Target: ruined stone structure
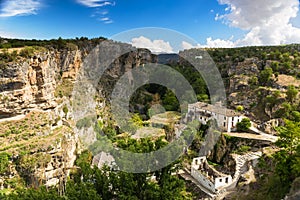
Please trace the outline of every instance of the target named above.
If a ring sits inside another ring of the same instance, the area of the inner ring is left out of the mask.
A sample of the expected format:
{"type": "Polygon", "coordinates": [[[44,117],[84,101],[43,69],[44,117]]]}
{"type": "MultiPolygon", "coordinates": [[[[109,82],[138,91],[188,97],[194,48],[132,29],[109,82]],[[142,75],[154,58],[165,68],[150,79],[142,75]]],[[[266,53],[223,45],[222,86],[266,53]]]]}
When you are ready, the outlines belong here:
{"type": "Polygon", "coordinates": [[[199,158],[194,158],[192,164],[191,169],[191,173],[192,177],[196,179],[199,183],[212,192],[215,193],[225,188],[231,184],[233,180],[232,179],[231,175],[229,175],[223,174],[217,171],[208,164],[206,157],[197,157],[199,158]]]}

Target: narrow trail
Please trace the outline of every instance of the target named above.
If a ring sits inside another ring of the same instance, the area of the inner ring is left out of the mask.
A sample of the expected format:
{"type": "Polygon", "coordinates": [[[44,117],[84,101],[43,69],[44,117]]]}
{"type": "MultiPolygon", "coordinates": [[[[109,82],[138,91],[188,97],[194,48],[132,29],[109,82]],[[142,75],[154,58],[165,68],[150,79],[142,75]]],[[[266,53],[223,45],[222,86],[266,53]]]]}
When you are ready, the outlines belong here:
{"type": "Polygon", "coordinates": [[[272,142],[276,142],[278,139],[278,137],[277,136],[273,136],[265,133],[259,130],[253,126],[252,127],[251,125],[250,130],[262,136],[266,139],[272,142]]]}
{"type": "Polygon", "coordinates": [[[229,132],[231,133],[223,133],[226,135],[233,137],[243,138],[250,139],[265,141],[268,141],[273,142],[277,141],[278,138],[275,136],[268,135],[264,135],[258,134],[260,135],[248,133],[235,133],[229,132]]]}
{"type": "Polygon", "coordinates": [[[0,123],[8,122],[12,121],[16,121],[24,119],[26,116],[27,115],[19,115],[12,117],[8,118],[4,118],[0,119],[0,123]]]}
{"type": "Polygon", "coordinates": [[[233,178],[233,182],[225,189],[233,189],[235,188],[238,181],[240,177],[244,172],[245,174],[245,169],[243,168],[247,167],[244,165],[249,161],[257,159],[261,157],[262,156],[262,152],[251,152],[244,155],[241,155],[233,154],[233,156],[235,160],[236,164],[235,173],[233,178]]]}

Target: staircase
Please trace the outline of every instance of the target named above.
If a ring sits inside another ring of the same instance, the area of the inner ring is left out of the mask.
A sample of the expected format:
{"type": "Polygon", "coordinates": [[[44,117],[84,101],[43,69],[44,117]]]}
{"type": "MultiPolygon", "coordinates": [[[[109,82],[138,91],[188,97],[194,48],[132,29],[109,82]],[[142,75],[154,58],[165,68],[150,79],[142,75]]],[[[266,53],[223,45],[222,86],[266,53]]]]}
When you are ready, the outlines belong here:
{"type": "Polygon", "coordinates": [[[231,189],[235,188],[238,181],[241,175],[241,174],[245,173],[246,169],[246,165],[245,164],[249,161],[260,158],[262,156],[262,152],[250,152],[250,153],[243,155],[237,155],[235,154],[233,155],[236,162],[236,171],[234,175],[232,184],[227,187],[227,189],[231,189]]]}

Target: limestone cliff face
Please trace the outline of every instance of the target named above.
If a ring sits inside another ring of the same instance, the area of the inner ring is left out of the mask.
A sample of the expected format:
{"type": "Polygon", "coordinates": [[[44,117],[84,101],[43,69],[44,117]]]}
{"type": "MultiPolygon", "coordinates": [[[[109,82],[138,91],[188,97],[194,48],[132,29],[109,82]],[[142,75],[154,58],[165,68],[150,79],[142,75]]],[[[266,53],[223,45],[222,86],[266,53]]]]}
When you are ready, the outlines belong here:
{"type": "MultiPolygon", "coordinates": [[[[93,47],[86,45],[89,47],[71,51],[67,50],[59,50],[53,49],[46,52],[37,52],[30,58],[24,58],[19,56],[15,62],[7,63],[4,68],[0,68],[0,135],[7,134],[7,137],[0,137],[0,143],[7,145],[2,147],[3,151],[12,152],[10,170],[6,174],[0,177],[0,187],[5,188],[9,186],[2,184],[7,180],[17,178],[26,179],[26,182],[31,185],[64,185],[70,170],[77,168],[74,165],[78,151],[82,150],[82,144],[80,140],[79,135],[74,129],[75,124],[72,117],[74,112],[72,104],[72,92],[74,84],[86,57],[92,51],[93,47]],[[40,115],[44,117],[39,120],[31,116],[35,112],[41,113],[40,115]],[[33,160],[35,164],[29,167],[28,161],[33,160]],[[31,152],[26,155],[21,155],[21,151],[31,152]],[[21,119],[11,119],[15,116],[21,116],[21,119]],[[13,136],[14,132],[18,132],[18,138],[13,136]],[[26,138],[26,141],[20,138],[26,138]],[[23,163],[23,167],[22,165],[16,163],[23,163]]],[[[107,121],[111,120],[109,110],[106,105],[108,98],[107,94],[112,91],[115,82],[126,72],[147,62],[155,62],[156,56],[152,55],[150,51],[145,49],[137,49],[130,47],[134,50],[115,58],[99,83],[99,97],[103,100],[97,105],[101,110],[101,115],[98,120],[107,121]]],[[[100,60],[99,66],[104,65],[100,60]]],[[[98,51],[104,51],[104,49],[99,48],[98,51]]],[[[109,40],[108,43],[114,43],[109,40]]]]}
{"type": "MultiPolygon", "coordinates": [[[[63,80],[68,80],[74,82],[85,57],[86,57],[91,49],[87,50],[77,50],[73,51],[61,50],[62,51],[54,50],[42,53],[37,53],[33,58],[27,59],[20,59],[16,62],[12,63],[8,63],[4,69],[0,69],[0,118],[9,117],[26,113],[35,108],[45,110],[57,107],[57,99],[55,95],[56,90],[63,80]]],[[[114,83],[123,74],[133,68],[141,65],[147,62],[155,62],[156,58],[149,50],[143,49],[137,49],[117,58],[111,63],[111,66],[104,75],[103,82],[98,86],[104,93],[111,90],[114,83]]]]}
{"type": "Polygon", "coordinates": [[[35,108],[46,110],[55,108],[57,105],[55,97],[55,90],[61,78],[66,78],[75,79],[77,73],[82,62],[82,52],[78,50],[76,51],[61,51],[63,52],[55,51],[36,54],[32,59],[22,59],[14,63],[8,63],[5,69],[0,70],[0,81],[1,85],[0,90],[0,117],[7,117],[26,113],[35,108]]]}

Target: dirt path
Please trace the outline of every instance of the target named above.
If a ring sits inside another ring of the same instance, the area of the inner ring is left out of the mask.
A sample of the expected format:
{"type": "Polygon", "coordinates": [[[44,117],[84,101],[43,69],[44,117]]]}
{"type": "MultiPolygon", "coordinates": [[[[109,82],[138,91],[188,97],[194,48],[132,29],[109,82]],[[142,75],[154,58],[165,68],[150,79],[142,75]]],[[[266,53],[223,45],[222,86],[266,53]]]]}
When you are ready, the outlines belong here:
{"type": "Polygon", "coordinates": [[[226,135],[233,137],[243,138],[250,139],[266,141],[274,142],[277,141],[278,138],[276,136],[272,136],[267,134],[261,135],[263,134],[256,135],[258,134],[242,133],[223,133],[226,135]]]}
{"type": "Polygon", "coordinates": [[[252,125],[250,128],[251,131],[253,131],[258,134],[262,136],[266,139],[272,142],[276,142],[278,139],[278,137],[267,134],[259,130],[252,125]]]}
{"type": "Polygon", "coordinates": [[[14,121],[16,121],[24,119],[26,116],[27,115],[18,115],[13,117],[0,119],[0,123],[14,121]]]}

